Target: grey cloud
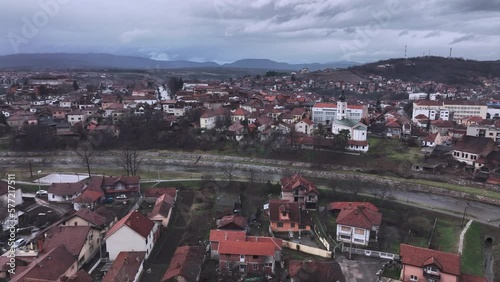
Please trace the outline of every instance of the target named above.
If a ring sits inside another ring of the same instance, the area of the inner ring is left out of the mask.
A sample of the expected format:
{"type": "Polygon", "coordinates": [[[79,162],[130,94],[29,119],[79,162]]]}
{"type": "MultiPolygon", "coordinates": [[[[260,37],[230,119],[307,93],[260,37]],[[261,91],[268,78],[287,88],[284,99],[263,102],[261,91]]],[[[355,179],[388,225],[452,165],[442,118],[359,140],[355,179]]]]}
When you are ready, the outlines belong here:
{"type": "Polygon", "coordinates": [[[451,44],[455,44],[460,42],[472,40],[476,38],[476,36],[472,34],[467,34],[469,35],[464,35],[456,38],[451,42],[449,43],[451,44]]]}
{"type": "Polygon", "coordinates": [[[401,31],[398,35],[400,37],[406,35],[410,34],[409,33],[409,31],[407,30],[403,30],[405,31],[401,31]]]}
{"type": "Polygon", "coordinates": [[[441,35],[441,32],[437,31],[433,31],[429,33],[424,36],[424,38],[426,38],[437,37],[441,35]]]}

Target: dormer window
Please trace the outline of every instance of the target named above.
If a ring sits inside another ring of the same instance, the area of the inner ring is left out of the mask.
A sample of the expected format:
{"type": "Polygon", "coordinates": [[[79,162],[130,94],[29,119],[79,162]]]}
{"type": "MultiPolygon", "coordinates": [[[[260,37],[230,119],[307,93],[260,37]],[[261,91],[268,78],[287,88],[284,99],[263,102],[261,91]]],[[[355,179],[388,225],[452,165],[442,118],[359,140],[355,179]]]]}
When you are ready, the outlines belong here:
{"type": "Polygon", "coordinates": [[[285,211],[282,212],[282,217],[287,217],[287,212],[285,211]]]}
{"type": "Polygon", "coordinates": [[[427,272],[438,272],[439,270],[436,266],[430,265],[431,266],[427,266],[426,269],[427,272]]]}

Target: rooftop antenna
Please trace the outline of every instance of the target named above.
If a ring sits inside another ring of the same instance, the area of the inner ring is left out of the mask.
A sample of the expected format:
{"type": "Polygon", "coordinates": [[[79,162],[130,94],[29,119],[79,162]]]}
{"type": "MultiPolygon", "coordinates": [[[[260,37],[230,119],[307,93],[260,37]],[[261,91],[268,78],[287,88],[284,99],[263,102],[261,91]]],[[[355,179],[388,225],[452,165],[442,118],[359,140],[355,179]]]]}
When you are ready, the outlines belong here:
{"type": "Polygon", "coordinates": [[[449,56],[450,59],[452,56],[452,47],[450,47],[449,56]]]}
{"type": "Polygon", "coordinates": [[[405,59],[407,59],[407,45],[405,45],[405,59]]]}

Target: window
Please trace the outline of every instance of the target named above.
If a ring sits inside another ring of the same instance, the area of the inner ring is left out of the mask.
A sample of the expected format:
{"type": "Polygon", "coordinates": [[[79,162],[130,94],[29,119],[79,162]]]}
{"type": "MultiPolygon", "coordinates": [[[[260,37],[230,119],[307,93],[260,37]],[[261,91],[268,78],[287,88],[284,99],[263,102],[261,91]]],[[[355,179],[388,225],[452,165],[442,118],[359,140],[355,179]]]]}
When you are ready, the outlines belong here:
{"type": "Polygon", "coordinates": [[[354,242],[361,243],[363,243],[364,245],[365,241],[361,239],[354,239],[354,242]]]}
{"type": "Polygon", "coordinates": [[[283,222],[278,222],[277,225],[277,227],[283,227],[283,222]]]}
{"type": "Polygon", "coordinates": [[[306,229],[306,225],[304,224],[299,224],[298,227],[300,229],[306,229]]]}
{"type": "Polygon", "coordinates": [[[437,267],[435,266],[427,266],[426,270],[429,272],[437,272],[439,271],[437,267]]]}
{"type": "Polygon", "coordinates": [[[253,255],[252,258],[254,259],[258,259],[259,256],[257,255],[253,255]]]}
{"type": "Polygon", "coordinates": [[[343,239],[349,240],[352,238],[350,236],[344,235],[340,235],[340,238],[343,239]]]}
{"type": "Polygon", "coordinates": [[[78,224],[78,222],[74,222],[74,226],[77,226],[78,224]]]}
{"type": "Polygon", "coordinates": [[[364,229],[362,229],[356,228],[355,230],[355,234],[362,235],[366,234],[365,233],[364,229]]]}
{"type": "Polygon", "coordinates": [[[265,266],[268,267],[272,267],[272,263],[266,263],[265,266]]]}
{"type": "Polygon", "coordinates": [[[341,226],[341,231],[350,232],[351,230],[351,228],[346,226],[341,226]]]}
{"type": "Polygon", "coordinates": [[[253,264],[253,270],[258,270],[259,269],[258,264],[253,264]]]}
{"type": "Polygon", "coordinates": [[[414,275],[410,275],[410,280],[413,281],[418,281],[418,277],[414,275]]]}

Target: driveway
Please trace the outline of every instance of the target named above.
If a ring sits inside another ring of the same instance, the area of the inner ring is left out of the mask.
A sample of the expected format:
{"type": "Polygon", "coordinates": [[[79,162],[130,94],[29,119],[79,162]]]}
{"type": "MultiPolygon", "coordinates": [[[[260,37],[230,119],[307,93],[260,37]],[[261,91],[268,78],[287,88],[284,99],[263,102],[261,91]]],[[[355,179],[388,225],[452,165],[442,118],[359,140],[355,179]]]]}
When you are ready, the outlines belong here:
{"type": "Polygon", "coordinates": [[[366,257],[353,255],[351,261],[344,256],[339,256],[336,260],[340,265],[347,282],[373,282],[377,281],[376,273],[380,270],[385,262],[384,260],[366,257]]]}

